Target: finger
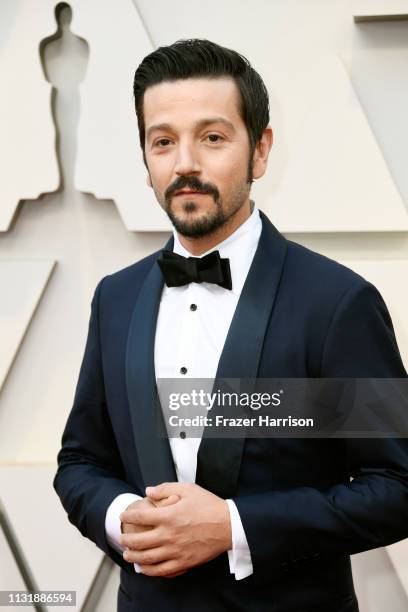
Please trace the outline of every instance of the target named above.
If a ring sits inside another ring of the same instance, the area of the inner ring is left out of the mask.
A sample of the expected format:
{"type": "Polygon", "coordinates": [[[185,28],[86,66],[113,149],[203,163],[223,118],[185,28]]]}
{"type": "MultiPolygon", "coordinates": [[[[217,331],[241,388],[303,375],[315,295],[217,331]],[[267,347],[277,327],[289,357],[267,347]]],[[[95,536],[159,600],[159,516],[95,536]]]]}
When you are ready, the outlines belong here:
{"type": "Polygon", "coordinates": [[[184,570],[178,561],[174,560],[169,560],[161,563],[149,565],[141,565],[140,567],[143,574],[148,576],[169,577],[184,570]]]}
{"type": "Polygon", "coordinates": [[[129,533],[121,535],[119,541],[122,547],[127,547],[136,551],[138,551],[155,548],[159,546],[163,545],[164,541],[162,531],[157,527],[150,530],[138,533],[129,533]]]}
{"type": "Polygon", "coordinates": [[[120,517],[121,523],[129,523],[138,525],[153,526],[160,524],[164,519],[163,514],[163,510],[159,508],[153,507],[151,508],[142,507],[138,508],[134,508],[128,509],[121,513],[120,517]]]}
{"type": "Polygon", "coordinates": [[[179,495],[177,495],[173,494],[166,498],[157,500],[148,500],[150,501],[157,507],[162,507],[172,505],[177,502],[181,499],[179,495]]]}
{"type": "Polygon", "coordinates": [[[149,526],[137,525],[129,523],[122,523],[122,532],[123,534],[138,533],[143,533],[147,531],[151,531],[155,527],[149,526]]]}
{"type": "Polygon", "coordinates": [[[140,565],[148,565],[155,564],[170,560],[172,557],[171,548],[164,546],[157,547],[141,551],[130,550],[124,551],[123,556],[126,561],[133,563],[137,563],[140,565]]]}
{"type": "Polygon", "coordinates": [[[158,485],[154,487],[146,487],[146,496],[153,499],[161,499],[169,496],[175,494],[179,494],[182,489],[183,484],[176,482],[170,483],[163,483],[158,485]]]}

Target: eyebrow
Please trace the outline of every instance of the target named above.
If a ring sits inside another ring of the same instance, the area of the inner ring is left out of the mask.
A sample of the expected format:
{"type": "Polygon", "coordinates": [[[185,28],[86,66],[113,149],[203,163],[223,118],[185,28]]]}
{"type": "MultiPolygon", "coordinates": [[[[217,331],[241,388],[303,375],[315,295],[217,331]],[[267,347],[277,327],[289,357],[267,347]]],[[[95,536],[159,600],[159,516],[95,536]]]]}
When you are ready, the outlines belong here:
{"type": "MultiPolygon", "coordinates": [[[[194,124],[194,129],[201,129],[205,127],[216,123],[220,123],[224,125],[228,128],[235,133],[235,129],[232,123],[228,120],[222,117],[210,117],[212,118],[202,119],[198,121],[194,124]]],[[[174,131],[170,123],[161,123],[149,127],[146,133],[146,138],[148,139],[152,132],[161,130],[164,131],[174,131]]]]}

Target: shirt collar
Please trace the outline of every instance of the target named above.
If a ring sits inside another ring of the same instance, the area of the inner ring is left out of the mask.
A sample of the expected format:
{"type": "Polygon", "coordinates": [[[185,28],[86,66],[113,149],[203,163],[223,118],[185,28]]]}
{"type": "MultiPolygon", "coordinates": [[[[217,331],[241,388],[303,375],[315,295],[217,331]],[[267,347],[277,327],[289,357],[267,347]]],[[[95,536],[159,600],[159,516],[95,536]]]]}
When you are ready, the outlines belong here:
{"type": "MultiPolygon", "coordinates": [[[[254,202],[250,201],[253,203],[253,209],[251,214],[248,219],[237,228],[230,236],[204,253],[198,256],[200,258],[213,251],[218,250],[222,258],[229,258],[230,262],[232,285],[232,292],[239,295],[240,294],[257,247],[262,227],[262,222],[259,213],[259,211],[254,202]]],[[[185,257],[189,257],[193,256],[189,251],[182,246],[175,229],[173,229],[174,243],[174,252],[185,257]]],[[[222,287],[216,287],[222,291],[226,291],[222,287]]]]}

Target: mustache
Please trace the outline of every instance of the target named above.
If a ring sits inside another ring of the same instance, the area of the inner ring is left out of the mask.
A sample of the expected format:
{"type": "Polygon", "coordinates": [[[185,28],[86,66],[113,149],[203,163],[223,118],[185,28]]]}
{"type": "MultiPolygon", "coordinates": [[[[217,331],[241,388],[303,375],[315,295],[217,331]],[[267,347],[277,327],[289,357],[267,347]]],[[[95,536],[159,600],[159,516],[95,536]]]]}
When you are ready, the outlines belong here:
{"type": "Polygon", "coordinates": [[[213,196],[215,201],[218,201],[220,196],[219,191],[216,186],[210,183],[204,183],[199,180],[196,176],[179,176],[165,191],[164,196],[167,203],[168,203],[175,192],[181,189],[188,188],[197,192],[209,194],[213,196]]]}

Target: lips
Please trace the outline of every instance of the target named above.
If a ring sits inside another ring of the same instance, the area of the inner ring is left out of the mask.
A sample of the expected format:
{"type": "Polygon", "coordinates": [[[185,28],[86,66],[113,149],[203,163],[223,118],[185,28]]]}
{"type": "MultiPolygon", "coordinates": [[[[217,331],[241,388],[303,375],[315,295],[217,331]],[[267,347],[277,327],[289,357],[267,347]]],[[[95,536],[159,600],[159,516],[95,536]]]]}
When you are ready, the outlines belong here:
{"type": "Polygon", "coordinates": [[[182,195],[205,195],[205,192],[193,190],[183,189],[179,190],[177,190],[174,194],[175,196],[182,195]]]}

